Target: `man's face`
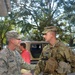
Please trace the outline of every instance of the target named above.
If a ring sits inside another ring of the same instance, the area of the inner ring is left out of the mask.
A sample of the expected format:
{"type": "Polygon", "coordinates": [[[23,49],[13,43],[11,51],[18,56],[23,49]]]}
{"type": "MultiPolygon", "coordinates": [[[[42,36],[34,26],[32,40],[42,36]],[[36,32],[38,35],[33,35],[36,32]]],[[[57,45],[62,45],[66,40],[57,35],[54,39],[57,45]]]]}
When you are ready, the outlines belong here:
{"type": "Polygon", "coordinates": [[[50,40],[51,40],[53,36],[52,37],[52,32],[47,32],[47,33],[43,35],[43,39],[44,38],[46,42],[50,42],[50,40]]]}
{"type": "Polygon", "coordinates": [[[22,40],[18,39],[13,38],[12,40],[11,38],[11,43],[15,46],[20,46],[21,41],[22,40]]]}

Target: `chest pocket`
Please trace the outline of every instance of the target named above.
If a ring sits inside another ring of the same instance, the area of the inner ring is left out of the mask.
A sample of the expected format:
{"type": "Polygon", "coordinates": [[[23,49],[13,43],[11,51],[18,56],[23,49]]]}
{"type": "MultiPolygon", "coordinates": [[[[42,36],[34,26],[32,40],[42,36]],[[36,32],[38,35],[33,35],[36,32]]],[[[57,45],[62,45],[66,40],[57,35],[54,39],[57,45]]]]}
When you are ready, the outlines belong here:
{"type": "Polygon", "coordinates": [[[19,68],[19,64],[17,63],[19,63],[17,59],[17,58],[13,52],[11,52],[9,53],[7,59],[8,57],[7,61],[8,65],[8,69],[12,71],[20,69],[19,68]]]}
{"type": "Polygon", "coordinates": [[[43,54],[43,58],[45,59],[49,59],[51,56],[51,50],[46,50],[48,51],[44,51],[43,54]]]}
{"type": "Polygon", "coordinates": [[[16,75],[20,74],[20,69],[15,59],[16,58],[12,56],[12,58],[11,56],[8,60],[8,75],[12,74],[16,75]]]}
{"type": "Polygon", "coordinates": [[[13,69],[18,67],[16,66],[17,64],[15,60],[15,57],[12,56],[8,58],[8,66],[11,71],[13,69]]]}

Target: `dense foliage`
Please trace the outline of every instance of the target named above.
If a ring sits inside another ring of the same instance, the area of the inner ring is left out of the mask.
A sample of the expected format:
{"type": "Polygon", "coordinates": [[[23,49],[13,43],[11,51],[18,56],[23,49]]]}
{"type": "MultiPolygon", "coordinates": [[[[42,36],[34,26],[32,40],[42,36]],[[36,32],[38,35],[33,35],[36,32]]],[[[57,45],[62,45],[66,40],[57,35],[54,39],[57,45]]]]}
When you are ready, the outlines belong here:
{"type": "Polygon", "coordinates": [[[9,30],[14,29],[24,34],[24,35],[23,39],[30,40],[43,40],[42,35],[43,28],[46,26],[48,26],[52,25],[57,26],[58,30],[58,35],[60,39],[68,43],[69,43],[69,40],[74,38],[74,29],[73,31],[75,20],[74,22],[75,16],[74,18],[75,12],[75,0],[11,0],[11,13],[7,14],[9,15],[3,18],[5,19],[1,19],[4,17],[1,17],[0,22],[0,41],[2,45],[3,43],[3,41],[5,37],[5,33],[9,30]]]}

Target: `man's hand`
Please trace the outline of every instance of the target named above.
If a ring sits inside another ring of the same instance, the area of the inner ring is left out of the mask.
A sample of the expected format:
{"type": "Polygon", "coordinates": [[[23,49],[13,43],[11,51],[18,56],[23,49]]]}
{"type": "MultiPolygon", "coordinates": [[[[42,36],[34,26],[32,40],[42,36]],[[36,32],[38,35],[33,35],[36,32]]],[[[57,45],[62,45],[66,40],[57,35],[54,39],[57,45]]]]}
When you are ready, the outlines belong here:
{"type": "Polygon", "coordinates": [[[25,74],[21,74],[24,75],[33,75],[30,73],[23,73],[25,74]]]}

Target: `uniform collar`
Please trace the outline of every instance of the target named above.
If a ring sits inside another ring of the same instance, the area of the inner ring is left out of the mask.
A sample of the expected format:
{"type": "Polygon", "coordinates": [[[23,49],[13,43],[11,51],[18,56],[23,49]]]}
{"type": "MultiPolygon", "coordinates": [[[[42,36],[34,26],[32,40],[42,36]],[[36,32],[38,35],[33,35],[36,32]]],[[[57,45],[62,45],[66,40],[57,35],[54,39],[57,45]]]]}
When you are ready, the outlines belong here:
{"type": "Polygon", "coordinates": [[[56,39],[56,43],[54,45],[50,45],[50,48],[54,48],[55,47],[59,45],[57,44],[61,41],[57,40],[56,39]]]}

